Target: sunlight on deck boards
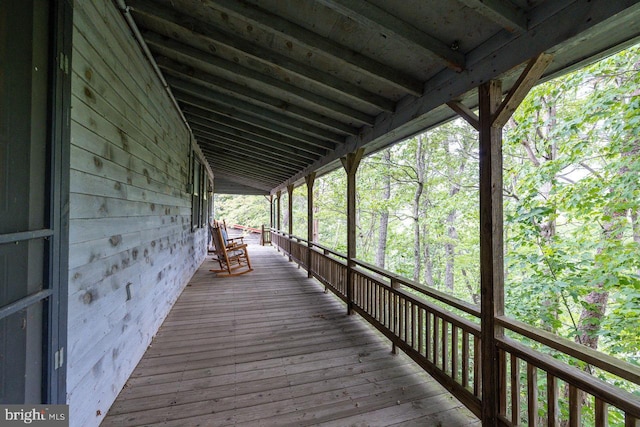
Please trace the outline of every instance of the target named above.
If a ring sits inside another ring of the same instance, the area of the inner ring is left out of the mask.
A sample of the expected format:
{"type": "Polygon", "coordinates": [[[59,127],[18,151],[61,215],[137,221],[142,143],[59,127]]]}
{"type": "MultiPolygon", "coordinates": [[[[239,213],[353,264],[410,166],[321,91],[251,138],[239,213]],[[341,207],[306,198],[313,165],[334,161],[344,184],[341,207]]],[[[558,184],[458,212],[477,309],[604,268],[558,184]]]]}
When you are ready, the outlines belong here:
{"type": "Polygon", "coordinates": [[[207,270],[213,266],[210,260],[205,261],[171,311],[148,350],[110,410],[102,426],[156,425],[171,426],[215,426],[234,425],[261,426],[310,425],[343,426],[454,426],[480,425],[479,421],[441,386],[403,354],[391,355],[391,343],[357,316],[346,316],[346,306],[332,294],[325,294],[321,285],[271,247],[252,245],[248,248],[255,271],[239,277],[218,278],[207,270]]]}

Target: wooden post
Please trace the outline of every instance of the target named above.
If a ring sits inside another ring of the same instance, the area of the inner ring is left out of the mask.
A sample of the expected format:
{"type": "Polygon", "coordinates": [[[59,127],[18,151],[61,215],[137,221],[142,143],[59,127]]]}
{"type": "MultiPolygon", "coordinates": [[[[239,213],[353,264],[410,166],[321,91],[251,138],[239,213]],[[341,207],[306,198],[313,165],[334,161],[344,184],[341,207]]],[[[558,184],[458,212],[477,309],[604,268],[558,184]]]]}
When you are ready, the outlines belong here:
{"type": "MultiPolygon", "coordinates": [[[[287,187],[288,199],[287,198],[288,204],[288,228],[289,240],[293,233],[293,195],[294,185],[290,183],[287,187]]],[[[291,254],[291,240],[288,241],[290,242],[289,247],[289,254],[288,258],[290,262],[293,260],[291,254]]]]}
{"type": "Polygon", "coordinates": [[[495,324],[495,317],[504,314],[503,237],[502,126],[493,126],[493,117],[501,102],[501,81],[490,81],[479,86],[479,187],[480,209],[480,270],[481,292],[481,314],[482,418],[482,426],[497,426],[500,403],[500,388],[498,351],[495,338],[503,336],[503,329],[495,324]]]}
{"type": "Polygon", "coordinates": [[[277,230],[280,231],[281,229],[281,191],[277,191],[276,196],[276,213],[277,217],[276,218],[276,222],[277,230]]]}
{"type": "Polygon", "coordinates": [[[269,197],[270,203],[270,229],[274,227],[274,219],[273,198],[273,194],[270,194],[270,199],[269,197]]]}
{"type": "Polygon", "coordinates": [[[347,266],[348,270],[347,275],[347,314],[352,314],[353,302],[353,274],[354,260],[356,257],[356,173],[360,162],[365,151],[361,148],[355,152],[347,154],[347,156],[340,159],[347,174],[347,266]]]}
{"type": "Polygon", "coordinates": [[[289,235],[293,235],[293,194],[294,186],[294,184],[287,185],[288,200],[288,231],[289,235]]]}
{"type": "Polygon", "coordinates": [[[312,246],[314,234],[313,235],[314,213],[314,199],[313,188],[315,180],[316,174],[314,171],[305,177],[305,181],[307,186],[307,226],[308,230],[307,237],[308,246],[307,255],[307,264],[308,278],[312,278],[311,265],[311,258],[312,246]]]}

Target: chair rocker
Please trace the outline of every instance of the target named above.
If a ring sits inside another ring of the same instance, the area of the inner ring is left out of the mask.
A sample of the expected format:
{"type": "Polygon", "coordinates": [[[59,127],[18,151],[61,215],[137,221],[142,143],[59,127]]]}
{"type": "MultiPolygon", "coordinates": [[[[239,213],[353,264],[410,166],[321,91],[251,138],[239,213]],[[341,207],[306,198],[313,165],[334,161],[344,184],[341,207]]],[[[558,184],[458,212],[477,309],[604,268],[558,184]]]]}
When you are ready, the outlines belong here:
{"type": "Polygon", "coordinates": [[[221,229],[217,224],[211,227],[215,250],[214,260],[219,263],[221,269],[211,269],[210,272],[221,273],[227,273],[225,277],[236,276],[247,273],[253,270],[251,266],[246,244],[235,244],[228,247],[223,237],[221,229]],[[243,271],[235,271],[241,269],[243,271]]]}

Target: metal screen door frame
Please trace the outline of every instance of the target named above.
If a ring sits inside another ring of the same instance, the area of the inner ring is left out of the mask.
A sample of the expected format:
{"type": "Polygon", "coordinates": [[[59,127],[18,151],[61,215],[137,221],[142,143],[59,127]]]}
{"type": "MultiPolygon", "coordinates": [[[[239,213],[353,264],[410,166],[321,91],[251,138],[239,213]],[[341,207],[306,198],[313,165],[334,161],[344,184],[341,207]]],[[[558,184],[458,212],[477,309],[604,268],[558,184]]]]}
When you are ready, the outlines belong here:
{"type": "MultiPolygon", "coordinates": [[[[22,5],[33,15],[30,22],[27,12],[21,16],[29,22],[11,36],[17,38],[3,40],[5,46],[31,42],[33,49],[24,53],[10,48],[4,50],[5,56],[0,63],[0,73],[11,74],[13,65],[24,72],[24,64],[31,64],[30,76],[34,81],[38,69],[33,60],[40,54],[47,65],[44,80],[27,88],[11,87],[6,90],[11,93],[4,104],[11,109],[11,99],[20,99],[20,93],[31,96],[31,114],[26,117],[20,115],[30,109],[25,107],[17,113],[3,115],[16,123],[5,123],[6,138],[24,139],[24,134],[12,134],[12,128],[23,126],[28,121],[32,128],[37,127],[41,137],[36,142],[32,132],[26,147],[6,142],[4,156],[6,166],[12,163],[12,147],[25,152],[37,151],[37,155],[27,154],[25,158],[38,157],[38,162],[32,163],[27,172],[27,182],[23,186],[36,188],[37,201],[27,200],[33,194],[19,195],[19,190],[6,185],[0,191],[17,206],[24,205],[29,218],[37,217],[38,226],[23,226],[7,227],[0,235],[0,245],[4,246],[5,254],[10,253],[10,245],[27,253],[27,260],[8,259],[0,273],[5,275],[5,295],[17,294],[0,305],[0,320],[14,326],[16,319],[22,322],[21,332],[8,328],[7,342],[11,341],[12,331],[16,336],[14,341],[32,344],[19,352],[8,356],[9,347],[0,356],[10,360],[19,360],[22,353],[27,361],[33,358],[35,368],[29,370],[25,361],[22,370],[5,370],[4,374],[8,384],[22,386],[23,401],[14,401],[1,403],[33,403],[66,404],[66,358],[68,273],[70,118],[72,15],[72,0],[17,0],[17,2],[6,1],[3,19],[18,19],[8,11],[23,12],[22,5]],[[21,283],[13,283],[9,268],[19,279],[31,275],[37,286],[21,283]],[[35,326],[27,326],[28,311],[37,312],[35,326]],[[8,52],[26,57],[11,58],[8,52]],[[43,166],[41,173],[34,165],[43,166]],[[32,112],[39,108],[38,116],[32,112]]],[[[13,169],[2,171],[8,176],[21,168],[12,165],[13,169]]]]}

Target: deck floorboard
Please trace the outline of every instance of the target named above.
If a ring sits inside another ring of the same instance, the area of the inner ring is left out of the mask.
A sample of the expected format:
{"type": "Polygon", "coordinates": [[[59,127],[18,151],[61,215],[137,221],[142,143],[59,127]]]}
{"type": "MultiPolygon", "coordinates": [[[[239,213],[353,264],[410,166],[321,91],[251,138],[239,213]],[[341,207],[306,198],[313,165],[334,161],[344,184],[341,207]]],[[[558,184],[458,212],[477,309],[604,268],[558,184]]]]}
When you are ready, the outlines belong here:
{"type": "Polygon", "coordinates": [[[480,422],[439,384],[403,354],[392,355],[390,343],[372,327],[356,316],[347,316],[344,303],[331,294],[325,294],[322,286],[273,248],[251,245],[249,249],[254,271],[243,276],[224,278],[209,272],[213,261],[205,261],[180,297],[104,420],[101,426],[223,426],[227,425],[258,426],[479,426],[480,422]]]}

